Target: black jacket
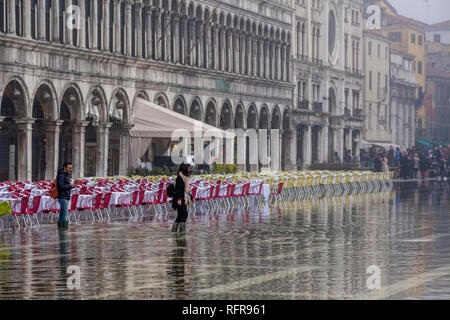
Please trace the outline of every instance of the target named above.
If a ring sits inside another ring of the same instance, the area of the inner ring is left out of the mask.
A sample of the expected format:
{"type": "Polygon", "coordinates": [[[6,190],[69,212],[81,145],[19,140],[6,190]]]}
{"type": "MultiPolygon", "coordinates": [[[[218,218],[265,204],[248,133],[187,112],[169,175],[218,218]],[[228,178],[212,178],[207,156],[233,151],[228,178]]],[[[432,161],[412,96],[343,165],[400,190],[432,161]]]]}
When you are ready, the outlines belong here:
{"type": "Polygon", "coordinates": [[[63,199],[70,200],[70,190],[72,189],[69,178],[68,173],[64,172],[62,168],[58,171],[57,178],[58,199],[63,199]]]}
{"type": "Polygon", "coordinates": [[[181,199],[182,201],[182,205],[185,205],[184,192],[185,188],[185,184],[183,179],[178,175],[175,182],[175,194],[172,200],[172,207],[175,211],[176,210],[178,206],[177,203],[178,199],[181,199]]]}

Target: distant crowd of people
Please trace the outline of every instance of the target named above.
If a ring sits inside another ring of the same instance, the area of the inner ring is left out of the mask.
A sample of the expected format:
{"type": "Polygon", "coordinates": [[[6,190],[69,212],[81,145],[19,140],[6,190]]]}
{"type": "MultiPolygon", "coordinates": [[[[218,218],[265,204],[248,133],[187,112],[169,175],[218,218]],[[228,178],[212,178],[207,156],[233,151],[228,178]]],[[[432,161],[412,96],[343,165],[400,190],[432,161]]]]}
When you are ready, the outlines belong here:
{"type": "Polygon", "coordinates": [[[449,176],[450,164],[450,144],[446,147],[439,146],[433,149],[429,146],[425,146],[422,150],[418,150],[414,147],[409,148],[405,151],[401,151],[400,148],[395,149],[391,146],[387,152],[385,149],[378,150],[374,146],[368,150],[362,148],[360,154],[361,166],[365,168],[373,169],[378,172],[389,172],[389,167],[400,168],[400,177],[405,179],[412,178],[417,178],[420,171],[421,178],[430,177],[437,177],[446,181],[449,176]]]}

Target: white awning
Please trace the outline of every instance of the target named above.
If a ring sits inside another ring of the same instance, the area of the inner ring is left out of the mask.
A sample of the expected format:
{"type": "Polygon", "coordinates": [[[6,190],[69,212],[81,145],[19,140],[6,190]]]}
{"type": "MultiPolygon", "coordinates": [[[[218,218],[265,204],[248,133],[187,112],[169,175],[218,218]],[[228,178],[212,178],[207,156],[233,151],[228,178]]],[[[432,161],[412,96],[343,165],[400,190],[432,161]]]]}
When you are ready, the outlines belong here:
{"type": "Polygon", "coordinates": [[[372,142],[364,140],[361,140],[361,143],[360,147],[364,149],[365,148],[369,148],[373,146],[374,146],[386,149],[387,152],[390,148],[392,146],[394,150],[396,150],[398,146],[398,148],[402,149],[402,146],[398,145],[394,143],[380,142],[372,142]]]}
{"type": "Polygon", "coordinates": [[[131,137],[140,138],[171,138],[173,132],[178,129],[186,129],[194,138],[194,130],[201,130],[203,136],[206,132],[210,136],[216,135],[225,138],[234,138],[234,133],[223,130],[165,108],[140,98],[137,98],[133,106],[134,118],[134,126],[130,132],[131,137]]]}

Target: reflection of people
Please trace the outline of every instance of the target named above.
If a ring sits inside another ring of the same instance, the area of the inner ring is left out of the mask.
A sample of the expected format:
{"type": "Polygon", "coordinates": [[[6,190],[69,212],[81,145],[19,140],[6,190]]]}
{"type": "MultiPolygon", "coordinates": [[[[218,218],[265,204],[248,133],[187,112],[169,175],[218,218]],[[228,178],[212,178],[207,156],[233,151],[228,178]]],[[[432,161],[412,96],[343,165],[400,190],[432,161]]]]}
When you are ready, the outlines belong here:
{"type": "Polygon", "coordinates": [[[176,179],[175,184],[175,195],[173,198],[172,205],[173,209],[177,210],[177,217],[172,229],[172,232],[181,232],[185,231],[185,227],[186,221],[188,217],[188,209],[192,200],[191,191],[188,178],[191,172],[191,165],[182,163],[179,168],[176,179]]]}
{"type": "Polygon", "coordinates": [[[381,159],[381,171],[384,173],[389,172],[388,160],[386,156],[383,155],[381,159]]]}
{"type": "Polygon", "coordinates": [[[186,238],[184,233],[176,233],[175,236],[176,243],[176,247],[173,251],[171,257],[173,260],[171,264],[171,269],[169,274],[173,279],[175,286],[176,294],[175,299],[179,297],[180,299],[185,297],[185,261],[184,257],[187,246],[186,242],[186,238]]]}
{"type": "Polygon", "coordinates": [[[70,181],[69,175],[72,171],[72,164],[68,162],[63,164],[63,168],[58,171],[57,179],[58,201],[60,205],[60,211],[58,223],[58,227],[68,228],[67,212],[68,214],[68,205],[70,198],[70,191],[74,186],[70,181]]]}
{"type": "Polygon", "coordinates": [[[68,231],[63,229],[64,228],[59,228],[58,232],[59,238],[59,258],[61,275],[61,279],[64,279],[65,282],[67,278],[67,269],[69,266],[71,261],[69,257],[68,258],[69,251],[67,246],[68,236],[68,231]]]}

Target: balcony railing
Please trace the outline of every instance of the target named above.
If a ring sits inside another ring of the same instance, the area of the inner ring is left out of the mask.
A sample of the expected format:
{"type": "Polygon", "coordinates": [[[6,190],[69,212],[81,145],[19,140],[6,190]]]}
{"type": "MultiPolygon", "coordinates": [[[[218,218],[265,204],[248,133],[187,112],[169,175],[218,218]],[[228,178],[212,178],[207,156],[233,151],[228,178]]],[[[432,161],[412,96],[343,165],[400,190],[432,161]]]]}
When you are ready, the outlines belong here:
{"type": "Polygon", "coordinates": [[[304,100],[300,100],[299,102],[298,100],[298,108],[303,110],[307,110],[309,109],[309,105],[308,101],[304,100]]]}
{"type": "Polygon", "coordinates": [[[314,112],[317,113],[322,113],[323,111],[323,103],[315,102],[314,101],[313,108],[314,112]]]}

